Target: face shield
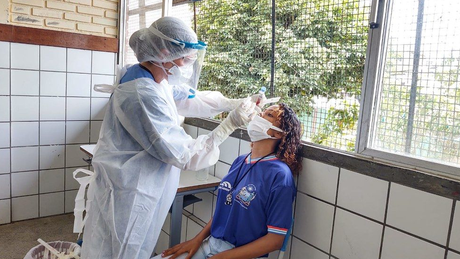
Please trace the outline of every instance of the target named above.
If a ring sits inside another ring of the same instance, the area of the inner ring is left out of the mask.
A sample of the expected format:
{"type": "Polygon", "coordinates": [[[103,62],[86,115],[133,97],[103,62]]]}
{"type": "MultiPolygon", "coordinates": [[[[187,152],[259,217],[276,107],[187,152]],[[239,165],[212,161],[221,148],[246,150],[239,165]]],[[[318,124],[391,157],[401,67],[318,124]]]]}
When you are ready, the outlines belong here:
{"type": "Polygon", "coordinates": [[[198,41],[196,43],[188,42],[183,41],[171,38],[165,35],[154,27],[149,27],[149,30],[158,37],[168,41],[184,50],[185,55],[178,59],[182,59],[181,62],[177,62],[171,61],[180,72],[172,73],[168,77],[168,83],[177,85],[180,84],[185,84],[195,89],[197,88],[200,75],[203,64],[207,46],[204,42],[198,41]],[[181,65],[175,64],[177,63],[181,65]]]}

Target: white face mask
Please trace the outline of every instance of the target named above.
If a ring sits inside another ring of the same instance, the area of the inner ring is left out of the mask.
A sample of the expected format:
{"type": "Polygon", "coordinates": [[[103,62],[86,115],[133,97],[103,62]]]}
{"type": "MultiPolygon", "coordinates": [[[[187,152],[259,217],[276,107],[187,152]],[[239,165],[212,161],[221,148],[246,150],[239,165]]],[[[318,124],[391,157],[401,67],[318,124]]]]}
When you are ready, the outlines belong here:
{"type": "Polygon", "coordinates": [[[169,72],[168,76],[168,83],[172,85],[180,85],[180,84],[189,80],[193,73],[193,66],[190,66],[186,68],[183,68],[176,65],[175,65],[167,71],[169,72]]]}
{"type": "Polygon", "coordinates": [[[284,132],[284,131],[277,127],[267,120],[259,116],[255,116],[255,118],[251,121],[249,123],[247,127],[248,134],[252,142],[261,141],[259,140],[268,139],[278,139],[274,137],[272,137],[267,133],[269,129],[272,129],[280,132],[284,132]]]}

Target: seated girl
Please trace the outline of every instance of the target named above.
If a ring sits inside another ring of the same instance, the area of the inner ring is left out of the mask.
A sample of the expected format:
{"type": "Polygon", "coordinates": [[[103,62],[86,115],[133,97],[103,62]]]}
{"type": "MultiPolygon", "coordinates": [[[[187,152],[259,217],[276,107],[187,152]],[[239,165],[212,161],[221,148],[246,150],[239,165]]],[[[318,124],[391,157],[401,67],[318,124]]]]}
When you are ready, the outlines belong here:
{"type": "Polygon", "coordinates": [[[241,259],[250,258],[267,257],[270,252],[280,249],[292,221],[292,207],[296,192],[293,174],[298,173],[301,167],[300,161],[301,157],[300,151],[301,125],[293,110],[285,104],[271,106],[249,123],[247,128],[251,141],[251,153],[238,157],[233,163],[228,173],[222,180],[218,189],[217,201],[214,216],[198,235],[192,239],[168,249],[163,252],[162,257],[194,259],[215,258],[237,258],[241,259]]]}

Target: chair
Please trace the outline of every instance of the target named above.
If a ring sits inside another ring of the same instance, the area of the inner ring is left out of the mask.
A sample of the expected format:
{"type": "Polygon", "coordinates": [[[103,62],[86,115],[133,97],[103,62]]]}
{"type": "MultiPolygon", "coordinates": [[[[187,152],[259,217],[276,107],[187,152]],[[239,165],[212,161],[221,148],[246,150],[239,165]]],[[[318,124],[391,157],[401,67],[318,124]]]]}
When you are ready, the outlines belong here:
{"type": "Polygon", "coordinates": [[[294,220],[294,218],[293,218],[291,223],[291,227],[288,230],[285,236],[282,247],[281,248],[279,251],[278,259],[283,259],[285,251],[287,247],[287,243],[288,244],[292,229],[294,220]]]}

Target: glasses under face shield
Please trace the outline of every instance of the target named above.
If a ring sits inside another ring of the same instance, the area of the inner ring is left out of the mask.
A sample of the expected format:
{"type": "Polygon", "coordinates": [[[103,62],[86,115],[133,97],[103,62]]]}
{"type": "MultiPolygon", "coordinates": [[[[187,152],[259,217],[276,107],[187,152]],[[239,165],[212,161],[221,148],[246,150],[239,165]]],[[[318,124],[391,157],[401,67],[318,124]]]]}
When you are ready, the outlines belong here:
{"type": "Polygon", "coordinates": [[[204,42],[198,41],[198,43],[191,43],[178,41],[180,45],[186,48],[191,48],[197,51],[192,54],[188,55],[182,58],[182,62],[183,66],[180,68],[188,71],[183,75],[187,75],[183,79],[183,83],[195,89],[197,88],[201,72],[202,67],[204,62],[204,58],[206,51],[206,45],[204,42]]]}

